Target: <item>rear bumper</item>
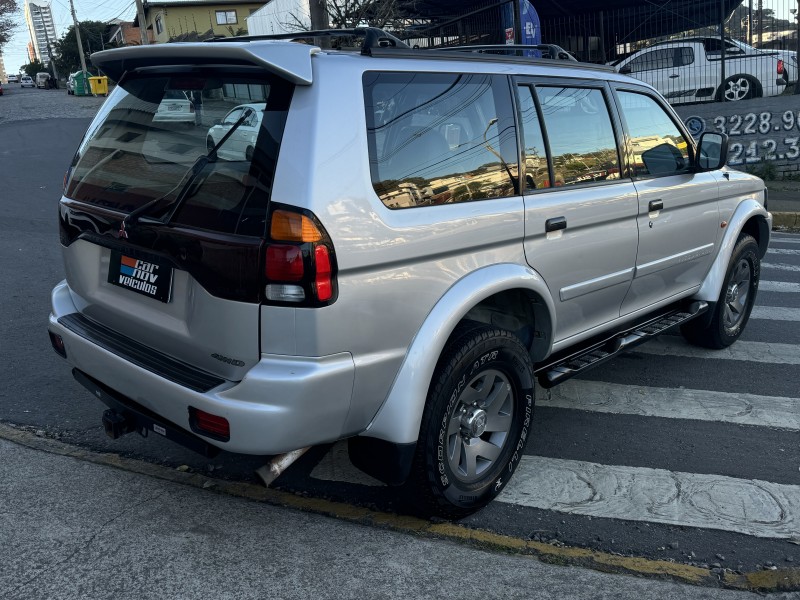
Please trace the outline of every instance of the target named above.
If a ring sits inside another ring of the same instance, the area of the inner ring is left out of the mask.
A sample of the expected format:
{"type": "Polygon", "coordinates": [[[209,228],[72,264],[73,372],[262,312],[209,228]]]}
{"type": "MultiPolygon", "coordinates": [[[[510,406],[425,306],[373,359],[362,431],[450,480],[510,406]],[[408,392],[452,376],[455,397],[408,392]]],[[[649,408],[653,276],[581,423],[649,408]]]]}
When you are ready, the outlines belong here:
{"type": "Polygon", "coordinates": [[[135,360],[135,342],[131,341],[132,355],[125,353],[124,344],[111,345],[86,333],[64,325],[68,316],[78,314],[66,282],[61,282],[52,292],[52,308],[48,329],[63,338],[67,363],[120,396],[187,431],[191,430],[189,406],[226,418],[230,425],[230,440],[225,442],[202,436],[208,443],[228,451],[249,454],[277,454],[307,446],[335,440],[341,436],[350,405],[354,378],[354,362],[349,352],[322,357],[298,357],[266,355],[237,383],[217,378],[214,388],[206,390],[188,387],[157,372],[151,363],[135,360]]]}

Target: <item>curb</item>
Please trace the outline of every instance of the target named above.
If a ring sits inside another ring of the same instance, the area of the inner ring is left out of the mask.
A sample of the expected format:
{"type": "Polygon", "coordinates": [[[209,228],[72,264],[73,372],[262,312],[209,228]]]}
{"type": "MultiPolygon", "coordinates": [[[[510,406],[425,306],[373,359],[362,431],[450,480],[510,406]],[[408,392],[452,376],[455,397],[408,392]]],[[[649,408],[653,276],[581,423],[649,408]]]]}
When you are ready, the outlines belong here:
{"type": "Polygon", "coordinates": [[[0,438],[32,449],[149,476],[222,494],[335,518],[343,521],[382,528],[395,532],[446,540],[469,545],[484,550],[532,557],[548,564],[585,567],[604,572],[667,580],[688,584],[755,592],[780,592],[800,590],[800,568],[737,573],[725,572],[718,573],[708,569],[660,560],[618,555],[581,548],[537,542],[465,527],[457,524],[375,511],[367,508],[279,491],[248,483],[226,481],[112,454],[96,452],[37,435],[0,422],[0,438]]]}
{"type": "Polygon", "coordinates": [[[779,227],[783,228],[783,227],[792,229],[796,228],[800,228],[800,213],[794,212],[772,212],[773,220],[773,229],[779,227]]]}

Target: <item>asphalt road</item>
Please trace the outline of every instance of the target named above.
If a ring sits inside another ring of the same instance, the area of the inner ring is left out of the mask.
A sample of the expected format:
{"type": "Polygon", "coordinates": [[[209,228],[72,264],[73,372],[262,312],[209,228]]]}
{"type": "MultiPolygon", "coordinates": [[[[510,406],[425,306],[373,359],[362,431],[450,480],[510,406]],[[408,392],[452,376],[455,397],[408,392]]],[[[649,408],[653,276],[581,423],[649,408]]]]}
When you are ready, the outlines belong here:
{"type": "MultiPolygon", "coordinates": [[[[800,514],[793,501],[800,497],[800,315],[800,236],[782,234],[773,241],[774,252],[766,256],[756,314],[730,354],[695,353],[676,337],[642,347],[590,373],[559,396],[540,394],[525,461],[527,472],[519,472],[500,499],[462,524],[520,538],[737,571],[795,568],[800,561],[800,514]],[[606,482],[643,482],[644,496],[657,489],[657,476],[680,484],[673,498],[667,489],[662,513],[638,514],[642,502],[631,496],[619,507],[597,501],[603,486],[591,479],[592,498],[573,486],[575,481],[588,481],[592,476],[606,482]],[[681,506],[681,486],[694,486],[685,506],[681,506]],[[613,402],[626,396],[638,400],[619,407],[613,402]]],[[[0,216],[0,289],[4,309],[0,318],[0,360],[6,384],[0,391],[0,421],[26,427],[43,435],[102,452],[108,451],[230,480],[258,481],[253,472],[265,459],[223,453],[211,462],[162,440],[131,435],[114,442],[106,438],[99,422],[103,407],[71,378],[67,365],[51,350],[46,332],[50,289],[63,277],[56,218],[64,171],[88,122],[87,118],[0,123],[0,179],[3,191],[0,216]]],[[[338,448],[322,447],[312,450],[275,483],[277,488],[389,511],[398,509],[391,490],[358,476],[338,448]]]]}

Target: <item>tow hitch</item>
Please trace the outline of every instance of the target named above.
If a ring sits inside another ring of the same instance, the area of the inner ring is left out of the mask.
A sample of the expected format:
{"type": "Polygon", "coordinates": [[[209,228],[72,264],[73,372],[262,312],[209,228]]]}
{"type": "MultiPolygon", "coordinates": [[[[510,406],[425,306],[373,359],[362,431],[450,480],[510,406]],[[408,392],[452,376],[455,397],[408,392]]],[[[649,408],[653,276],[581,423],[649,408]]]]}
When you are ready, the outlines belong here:
{"type": "Polygon", "coordinates": [[[108,409],[103,412],[102,421],[106,435],[112,439],[117,439],[122,436],[135,431],[135,426],[131,421],[127,420],[125,416],[112,409],[108,409]]]}

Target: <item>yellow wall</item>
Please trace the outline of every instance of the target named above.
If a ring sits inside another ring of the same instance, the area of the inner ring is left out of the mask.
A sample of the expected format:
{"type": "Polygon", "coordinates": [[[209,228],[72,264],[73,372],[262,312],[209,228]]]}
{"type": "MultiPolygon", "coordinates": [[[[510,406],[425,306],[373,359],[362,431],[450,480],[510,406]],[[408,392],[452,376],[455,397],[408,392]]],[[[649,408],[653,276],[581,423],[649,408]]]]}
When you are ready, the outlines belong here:
{"type": "Polygon", "coordinates": [[[203,33],[213,28],[214,35],[222,35],[230,37],[231,33],[227,25],[217,25],[216,16],[216,11],[236,11],[237,23],[228,24],[236,33],[240,28],[247,32],[246,18],[255,10],[263,6],[263,2],[258,3],[226,4],[210,4],[202,6],[159,6],[155,5],[148,7],[147,22],[152,29],[153,37],[156,43],[163,43],[174,37],[191,32],[203,33]],[[158,33],[156,26],[156,21],[160,14],[164,26],[162,32],[158,33]]]}

